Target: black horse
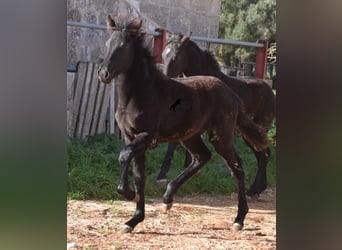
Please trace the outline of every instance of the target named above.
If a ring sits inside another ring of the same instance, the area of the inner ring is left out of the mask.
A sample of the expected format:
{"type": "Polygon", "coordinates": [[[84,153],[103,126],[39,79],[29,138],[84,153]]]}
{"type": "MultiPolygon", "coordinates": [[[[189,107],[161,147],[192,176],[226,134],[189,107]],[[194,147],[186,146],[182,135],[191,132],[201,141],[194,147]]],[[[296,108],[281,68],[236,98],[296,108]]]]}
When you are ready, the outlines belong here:
{"type": "MultiPolygon", "coordinates": [[[[201,50],[194,42],[189,39],[189,36],[184,36],[180,34],[172,35],[168,40],[162,55],[164,62],[164,73],[169,77],[176,77],[181,75],[190,76],[201,75],[214,76],[220,79],[236,93],[241,99],[245,107],[246,112],[251,119],[257,124],[263,128],[266,133],[268,131],[275,116],[275,96],[272,90],[264,80],[260,79],[245,79],[227,76],[221,72],[219,65],[211,52],[201,50]]],[[[250,196],[258,196],[267,186],[267,180],[266,169],[270,153],[269,146],[261,151],[255,150],[249,141],[245,140],[246,144],[252,149],[256,157],[258,165],[258,170],[254,181],[247,193],[250,196]]],[[[157,183],[161,186],[167,183],[166,175],[170,167],[171,160],[178,143],[173,143],[168,145],[168,150],[158,176],[157,183]]],[[[185,163],[189,163],[189,158],[187,153],[185,163]]]]}
{"type": "Polygon", "coordinates": [[[242,229],[245,216],[248,211],[244,182],[244,173],[240,157],[236,154],[233,144],[234,131],[238,120],[239,124],[237,128],[241,133],[257,150],[261,150],[267,146],[267,137],[242,111],[240,98],[216,77],[197,76],[175,80],[167,77],[157,69],[149,50],[142,45],[143,38],[140,30],[142,21],[138,19],[120,19],[115,22],[109,15],[106,20],[110,38],[106,43],[107,49],[105,57],[98,71],[98,76],[101,81],[108,84],[114,77],[118,95],[118,105],[115,116],[119,126],[125,138],[125,147],[121,150],[119,158],[120,166],[120,179],[117,191],[127,199],[136,202],[136,211],[133,217],[125,223],[125,232],[131,232],[137,224],[144,220],[145,214],[145,201],[144,197],[145,179],[145,151],[156,147],[158,143],[179,141],[190,153],[192,160],[190,165],[178,176],[168,184],[163,200],[167,210],[171,208],[174,195],[181,185],[202,167],[211,157],[211,153],[203,142],[200,135],[205,131],[215,149],[223,158],[236,180],[238,189],[238,212],[233,225],[233,229],[238,230],[242,229]],[[128,172],[131,160],[133,163],[133,170],[135,191],[130,190],[128,178],[128,172]],[[188,105],[179,105],[175,113],[168,108],[179,98],[188,105]]]}

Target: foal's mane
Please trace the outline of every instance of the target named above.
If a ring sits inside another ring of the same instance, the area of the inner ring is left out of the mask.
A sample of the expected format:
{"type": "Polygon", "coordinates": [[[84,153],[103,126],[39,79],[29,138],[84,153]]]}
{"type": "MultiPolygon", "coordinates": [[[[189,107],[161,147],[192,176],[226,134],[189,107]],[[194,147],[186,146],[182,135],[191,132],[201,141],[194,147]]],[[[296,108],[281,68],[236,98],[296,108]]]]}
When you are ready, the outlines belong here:
{"type": "Polygon", "coordinates": [[[170,36],[169,36],[166,42],[166,46],[170,44],[174,44],[174,45],[178,44],[183,36],[181,33],[176,33],[178,34],[174,34],[170,36]]]}
{"type": "Polygon", "coordinates": [[[144,45],[143,41],[143,37],[138,37],[137,46],[137,48],[136,49],[140,51],[138,54],[141,58],[140,58],[144,63],[146,67],[149,71],[152,77],[153,76],[154,76],[160,79],[164,79],[167,78],[157,67],[156,63],[155,56],[153,56],[149,48],[144,45]]]}
{"type": "Polygon", "coordinates": [[[143,61],[147,64],[148,68],[154,71],[158,71],[159,73],[159,70],[156,65],[155,61],[155,57],[152,54],[149,48],[144,45],[144,36],[138,36],[136,40],[136,49],[140,52],[136,55],[139,56],[140,56],[143,61]]]}
{"type": "Polygon", "coordinates": [[[217,70],[221,71],[220,66],[219,64],[215,58],[215,57],[212,51],[205,50],[203,51],[202,52],[208,63],[212,68],[213,66],[213,69],[217,70]]]}
{"type": "Polygon", "coordinates": [[[203,57],[208,66],[209,66],[213,69],[221,71],[220,70],[220,66],[215,58],[215,57],[212,51],[207,50],[203,50],[194,42],[190,40],[188,46],[189,46],[189,50],[191,49],[196,53],[200,53],[203,57]]]}
{"type": "Polygon", "coordinates": [[[133,37],[135,49],[138,53],[136,54],[137,58],[138,59],[143,61],[145,66],[151,72],[149,73],[156,74],[156,72],[158,72],[157,74],[163,76],[162,72],[158,69],[155,62],[155,58],[152,54],[149,48],[144,45],[144,41],[145,33],[140,31],[142,30],[141,29],[135,30],[137,31],[133,32],[128,31],[131,27],[131,25],[134,20],[134,18],[125,18],[117,17],[119,18],[115,18],[115,28],[123,32],[126,30],[127,33],[133,37]]]}

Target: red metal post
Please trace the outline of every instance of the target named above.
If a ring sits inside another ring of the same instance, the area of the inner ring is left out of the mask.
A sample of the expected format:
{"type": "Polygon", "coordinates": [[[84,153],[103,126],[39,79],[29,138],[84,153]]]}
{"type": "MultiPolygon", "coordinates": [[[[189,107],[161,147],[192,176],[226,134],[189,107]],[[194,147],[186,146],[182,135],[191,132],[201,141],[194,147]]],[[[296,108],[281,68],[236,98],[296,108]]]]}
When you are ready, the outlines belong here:
{"type": "Polygon", "coordinates": [[[267,53],[268,45],[268,41],[259,41],[259,42],[264,44],[264,47],[260,48],[260,47],[257,48],[256,67],[255,72],[255,76],[258,78],[264,79],[265,77],[266,71],[267,53]]]}
{"type": "Polygon", "coordinates": [[[163,51],[166,43],[167,37],[167,31],[163,29],[155,29],[155,31],[157,31],[161,33],[159,36],[155,36],[154,38],[153,47],[153,54],[156,63],[163,63],[162,54],[163,51]]]}

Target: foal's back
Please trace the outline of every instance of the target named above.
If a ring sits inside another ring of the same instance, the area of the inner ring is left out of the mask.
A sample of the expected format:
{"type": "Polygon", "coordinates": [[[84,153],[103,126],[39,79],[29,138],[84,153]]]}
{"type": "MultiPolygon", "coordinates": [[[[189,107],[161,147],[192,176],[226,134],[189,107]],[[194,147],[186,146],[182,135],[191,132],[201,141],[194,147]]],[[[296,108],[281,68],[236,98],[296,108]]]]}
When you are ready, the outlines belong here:
{"type": "Polygon", "coordinates": [[[185,139],[190,137],[195,134],[201,133],[207,130],[220,125],[224,119],[231,119],[234,124],[239,109],[240,101],[236,94],[219,79],[215,77],[207,76],[193,76],[193,77],[170,79],[164,79],[163,83],[164,87],[160,95],[163,100],[165,107],[159,106],[163,110],[168,110],[168,112],[160,112],[161,116],[159,120],[159,132],[160,142],[170,140],[170,134],[179,136],[185,139]],[[169,106],[176,102],[179,102],[174,111],[170,111],[169,106]]]}

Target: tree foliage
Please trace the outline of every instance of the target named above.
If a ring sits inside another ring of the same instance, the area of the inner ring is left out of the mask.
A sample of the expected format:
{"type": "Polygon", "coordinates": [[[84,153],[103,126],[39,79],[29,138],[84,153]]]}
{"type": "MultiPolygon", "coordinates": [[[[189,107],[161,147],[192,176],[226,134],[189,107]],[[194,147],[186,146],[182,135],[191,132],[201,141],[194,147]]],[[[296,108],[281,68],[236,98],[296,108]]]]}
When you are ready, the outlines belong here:
{"type": "MultiPolygon", "coordinates": [[[[275,42],[276,36],[276,0],[221,0],[221,10],[219,30],[219,38],[245,41],[256,42],[259,40],[267,40],[271,42],[275,42]]],[[[255,61],[256,48],[221,45],[216,48],[216,54],[228,65],[233,65],[237,62],[250,61],[255,61]]]]}

